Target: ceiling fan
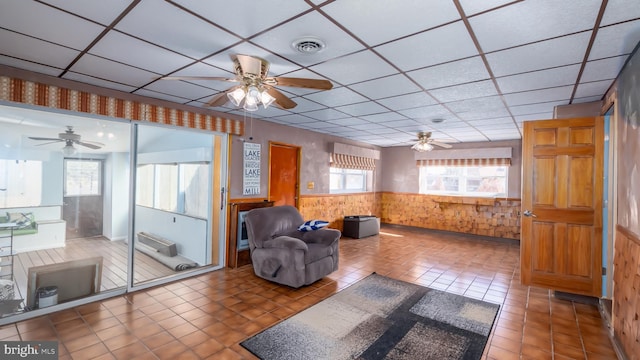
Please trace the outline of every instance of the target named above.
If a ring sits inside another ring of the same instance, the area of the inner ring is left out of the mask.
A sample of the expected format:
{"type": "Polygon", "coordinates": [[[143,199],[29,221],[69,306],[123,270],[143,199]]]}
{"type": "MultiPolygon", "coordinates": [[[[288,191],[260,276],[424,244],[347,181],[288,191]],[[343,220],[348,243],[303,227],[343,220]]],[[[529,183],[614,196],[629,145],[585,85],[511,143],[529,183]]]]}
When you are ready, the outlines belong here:
{"type": "Polygon", "coordinates": [[[450,141],[448,140],[439,139],[439,140],[431,138],[432,132],[419,132],[417,141],[411,148],[416,151],[420,152],[424,152],[433,150],[434,146],[438,146],[444,148],[451,148],[452,146],[446,143],[450,141]]]}
{"type": "Polygon", "coordinates": [[[241,106],[248,111],[256,111],[261,103],[265,109],[272,103],[283,109],[293,109],[297,104],[275,88],[275,86],[281,86],[328,90],[334,86],[327,80],[286,77],[268,77],[269,62],[259,57],[238,54],[231,55],[234,65],[235,78],[200,76],[168,76],[160,78],[166,80],[215,80],[241,83],[213,97],[204,105],[209,106],[222,106],[229,100],[236,106],[241,106]]]}
{"type": "Polygon", "coordinates": [[[57,138],[37,137],[29,137],[29,139],[40,141],[48,141],[48,142],[36,145],[39,146],[61,142],[65,142],[65,146],[62,149],[63,154],[68,156],[76,153],[77,149],[73,145],[75,144],[86,147],[92,149],[98,149],[103,148],[104,144],[98,142],[90,141],[81,141],[81,135],[75,133],[72,126],[67,126],[67,130],[63,133],[59,133],[57,138]]]}

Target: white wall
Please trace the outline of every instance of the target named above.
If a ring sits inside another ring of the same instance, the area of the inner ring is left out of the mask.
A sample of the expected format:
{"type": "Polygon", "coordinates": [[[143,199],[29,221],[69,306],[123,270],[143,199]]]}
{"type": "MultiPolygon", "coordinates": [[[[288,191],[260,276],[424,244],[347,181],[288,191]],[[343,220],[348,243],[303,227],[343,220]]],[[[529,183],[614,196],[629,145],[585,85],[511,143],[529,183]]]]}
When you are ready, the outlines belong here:
{"type": "Polygon", "coordinates": [[[104,206],[103,227],[103,235],[111,240],[124,240],[128,238],[129,197],[129,188],[130,168],[129,153],[112,153],[107,158],[105,162],[104,206]]]}
{"type": "Polygon", "coordinates": [[[135,227],[135,233],[141,232],[145,232],[156,235],[176,243],[177,250],[178,254],[183,256],[196,262],[200,265],[209,264],[208,260],[210,252],[209,243],[207,236],[207,221],[205,220],[164,211],[140,206],[136,206],[135,227]]]}

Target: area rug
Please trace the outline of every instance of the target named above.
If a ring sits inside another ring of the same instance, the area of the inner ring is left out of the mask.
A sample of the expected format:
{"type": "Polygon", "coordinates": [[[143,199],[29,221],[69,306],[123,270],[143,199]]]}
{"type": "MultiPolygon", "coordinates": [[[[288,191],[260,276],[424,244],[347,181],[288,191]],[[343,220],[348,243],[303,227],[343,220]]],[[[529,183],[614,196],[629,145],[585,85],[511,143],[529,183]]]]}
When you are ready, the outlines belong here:
{"type": "Polygon", "coordinates": [[[369,276],[313,306],[243,341],[241,345],[261,359],[332,359],[421,359],[480,359],[498,311],[499,305],[444,292],[374,274],[369,276]]]}

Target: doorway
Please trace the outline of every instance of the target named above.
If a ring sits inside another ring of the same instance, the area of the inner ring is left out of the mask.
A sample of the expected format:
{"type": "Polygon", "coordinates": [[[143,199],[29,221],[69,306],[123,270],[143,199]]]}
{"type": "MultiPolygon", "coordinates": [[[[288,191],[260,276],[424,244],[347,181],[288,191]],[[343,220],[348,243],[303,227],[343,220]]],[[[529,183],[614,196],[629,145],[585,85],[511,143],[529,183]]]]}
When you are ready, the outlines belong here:
{"type": "Polygon", "coordinates": [[[103,206],[104,202],[103,195],[103,161],[98,159],[65,158],[63,164],[64,168],[63,197],[63,204],[62,211],[63,219],[66,223],[66,239],[86,238],[103,235],[103,206]]]}
{"type": "Polygon", "coordinates": [[[269,142],[269,200],[274,202],[274,206],[285,205],[298,206],[299,190],[299,179],[300,147],[292,145],[274,142],[269,142]]]}

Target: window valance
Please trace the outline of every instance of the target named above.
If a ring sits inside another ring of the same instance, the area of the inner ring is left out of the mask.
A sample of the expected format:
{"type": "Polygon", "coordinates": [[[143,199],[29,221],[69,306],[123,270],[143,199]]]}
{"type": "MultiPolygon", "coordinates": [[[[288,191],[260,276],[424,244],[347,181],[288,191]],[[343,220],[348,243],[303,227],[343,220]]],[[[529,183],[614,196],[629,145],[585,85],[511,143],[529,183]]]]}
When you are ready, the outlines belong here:
{"type": "Polygon", "coordinates": [[[349,169],[366,170],[375,170],[375,159],[362,157],[357,156],[335,153],[331,155],[330,162],[330,166],[333,167],[349,169]]]}
{"type": "Polygon", "coordinates": [[[428,152],[416,153],[414,155],[418,166],[507,166],[511,166],[512,151],[512,147],[497,147],[493,148],[475,148],[459,149],[437,150],[428,152]]]}

